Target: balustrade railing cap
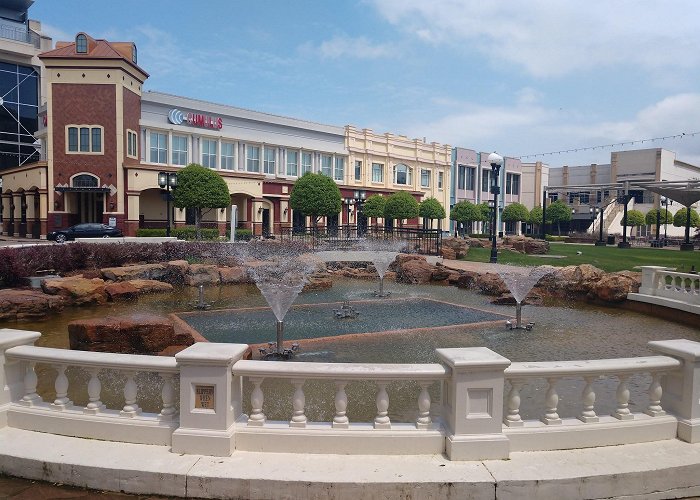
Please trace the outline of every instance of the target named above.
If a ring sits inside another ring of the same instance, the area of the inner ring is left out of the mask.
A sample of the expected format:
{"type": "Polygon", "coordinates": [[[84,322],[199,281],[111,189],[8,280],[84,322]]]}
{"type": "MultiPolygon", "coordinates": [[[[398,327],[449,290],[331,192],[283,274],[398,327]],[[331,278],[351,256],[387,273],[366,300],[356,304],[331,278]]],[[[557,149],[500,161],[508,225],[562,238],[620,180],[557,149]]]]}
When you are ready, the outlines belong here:
{"type": "Polygon", "coordinates": [[[249,348],[246,344],[215,343],[199,342],[191,346],[176,354],[175,358],[178,364],[226,365],[241,359],[249,348]]]}
{"type": "Polygon", "coordinates": [[[475,347],[471,348],[444,348],[436,349],[437,354],[444,363],[453,368],[468,368],[473,370],[484,369],[504,369],[511,364],[510,360],[487,348],[483,347],[475,347]]]}
{"type": "Polygon", "coordinates": [[[676,357],[679,357],[685,360],[696,362],[700,361],[700,343],[684,339],[673,339],[675,340],[652,341],[648,343],[649,347],[654,351],[676,357]]]}
{"type": "Polygon", "coordinates": [[[33,344],[37,339],[41,337],[41,333],[32,331],[4,328],[0,330],[0,349],[8,349],[16,346],[33,344]]]}

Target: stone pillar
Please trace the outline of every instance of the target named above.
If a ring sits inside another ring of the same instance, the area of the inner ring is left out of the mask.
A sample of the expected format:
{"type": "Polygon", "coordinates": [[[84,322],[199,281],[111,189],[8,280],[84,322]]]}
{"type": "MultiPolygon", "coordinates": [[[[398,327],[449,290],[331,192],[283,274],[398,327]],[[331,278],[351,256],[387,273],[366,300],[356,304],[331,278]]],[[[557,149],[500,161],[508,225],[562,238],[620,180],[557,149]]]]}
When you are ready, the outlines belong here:
{"type": "Polygon", "coordinates": [[[241,344],[209,343],[197,343],[178,353],[175,357],[180,369],[180,426],[172,435],[172,452],[217,456],[230,456],[235,447],[234,438],[234,425],[236,417],[242,413],[242,385],[240,379],[233,380],[232,365],[243,357],[249,346],[241,344]]]}
{"type": "Polygon", "coordinates": [[[683,339],[661,341],[652,341],[647,344],[655,352],[673,357],[682,360],[682,366],[679,370],[666,374],[662,393],[661,406],[668,412],[677,417],[678,421],[677,435],[679,439],[691,443],[700,442],[700,343],[683,339]]]}
{"type": "Polygon", "coordinates": [[[663,266],[641,266],[642,272],[642,279],[638,294],[655,295],[658,287],[658,279],[659,275],[655,272],[658,271],[668,269],[663,266]]]}
{"type": "Polygon", "coordinates": [[[5,356],[5,352],[12,347],[24,345],[33,345],[36,340],[41,336],[38,332],[22,330],[8,329],[0,329],[0,428],[7,426],[7,412],[12,401],[20,399],[24,393],[24,372],[22,369],[22,364],[18,362],[8,362],[5,356]]]}
{"type": "Polygon", "coordinates": [[[449,368],[451,373],[446,386],[444,400],[444,415],[448,427],[446,439],[446,453],[451,460],[508,459],[510,450],[509,441],[503,430],[503,407],[504,371],[510,364],[510,360],[484,347],[475,348],[449,348],[436,350],[441,362],[449,368]]]}

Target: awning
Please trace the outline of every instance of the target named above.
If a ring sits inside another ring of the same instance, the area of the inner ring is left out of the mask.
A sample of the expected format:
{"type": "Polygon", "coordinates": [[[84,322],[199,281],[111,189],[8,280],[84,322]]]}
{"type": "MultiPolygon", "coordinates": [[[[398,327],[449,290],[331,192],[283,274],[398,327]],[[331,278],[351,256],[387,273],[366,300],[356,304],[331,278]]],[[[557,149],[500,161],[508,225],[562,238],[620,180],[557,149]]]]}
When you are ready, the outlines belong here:
{"type": "Polygon", "coordinates": [[[630,185],[643,188],[647,190],[661,195],[683,205],[688,208],[696,202],[700,200],[700,180],[690,180],[688,181],[666,181],[650,183],[630,183],[630,185]]]}
{"type": "Polygon", "coordinates": [[[99,193],[110,193],[110,188],[104,187],[69,187],[58,187],[54,188],[55,191],[60,192],[78,192],[99,193]]]}

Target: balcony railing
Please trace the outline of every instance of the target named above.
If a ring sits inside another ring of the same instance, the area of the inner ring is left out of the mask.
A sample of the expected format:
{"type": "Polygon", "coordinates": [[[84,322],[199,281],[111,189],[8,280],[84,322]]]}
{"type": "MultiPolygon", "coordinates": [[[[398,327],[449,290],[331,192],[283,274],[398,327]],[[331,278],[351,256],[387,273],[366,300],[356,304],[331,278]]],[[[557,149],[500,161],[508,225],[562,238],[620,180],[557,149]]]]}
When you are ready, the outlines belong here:
{"type": "Polygon", "coordinates": [[[30,31],[25,28],[3,24],[0,24],[0,38],[21,42],[33,45],[36,49],[40,48],[40,38],[37,34],[30,31]]]}

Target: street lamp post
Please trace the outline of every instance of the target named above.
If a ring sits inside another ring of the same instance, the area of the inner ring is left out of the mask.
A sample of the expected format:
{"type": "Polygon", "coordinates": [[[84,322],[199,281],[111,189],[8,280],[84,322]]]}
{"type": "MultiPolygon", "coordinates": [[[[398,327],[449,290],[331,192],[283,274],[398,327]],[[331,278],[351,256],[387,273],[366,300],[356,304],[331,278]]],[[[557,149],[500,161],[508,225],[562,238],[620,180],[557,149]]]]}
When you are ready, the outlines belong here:
{"type": "Polygon", "coordinates": [[[604,222],[603,218],[604,214],[604,208],[602,207],[596,207],[596,210],[600,213],[599,230],[599,239],[600,240],[596,241],[595,246],[606,246],[607,243],[603,240],[603,230],[604,222]]]}
{"type": "Polygon", "coordinates": [[[625,193],[621,198],[623,205],[623,238],[622,242],[618,243],[618,248],[630,248],[630,244],[627,240],[627,220],[628,204],[631,198],[629,194],[625,193]]]}
{"type": "Polygon", "coordinates": [[[498,195],[500,191],[498,184],[499,173],[500,169],[503,164],[503,157],[494,152],[487,157],[492,169],[493,181],[491,189],[494,199],[493,231],[492,247],[490,257],[490,263],[497,263],[497,231],[498,209],[498,195]]]}
{"type": "Polygon", "coordinates": [[[161,189],[166,189],[165,199],[166,197],[166,218],[167,222],[166,229],[166,236],[169,237],[171,229],[171,214],[170,207],[171,195],[170,191],[177,186],[177,173],[173,172],[158,172],[158,183],[161,189]]]}
{"type": "Polygon", "coordinates": [[[362,207],[364,202],[366,198],[366,190],[354,190],[353,195],[353,201],[356,206],[355,209],[355,221],[357,233],[357,237],[364,235],[366,228],[362,218],[362,207]]]}
{"type": "Polygon", "coordinates": [[[667,234],[668,212],[668,205],[673,203],[666,197],[661,197],[660,203],[665,207],[664,229],[664,241],[663,246],[666,246],[667,234]]]}

